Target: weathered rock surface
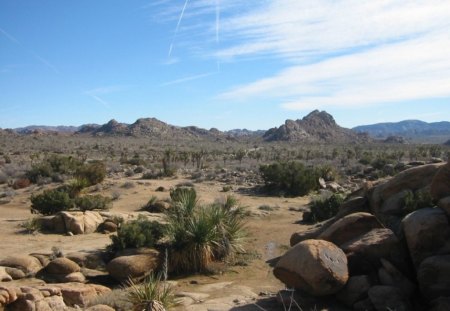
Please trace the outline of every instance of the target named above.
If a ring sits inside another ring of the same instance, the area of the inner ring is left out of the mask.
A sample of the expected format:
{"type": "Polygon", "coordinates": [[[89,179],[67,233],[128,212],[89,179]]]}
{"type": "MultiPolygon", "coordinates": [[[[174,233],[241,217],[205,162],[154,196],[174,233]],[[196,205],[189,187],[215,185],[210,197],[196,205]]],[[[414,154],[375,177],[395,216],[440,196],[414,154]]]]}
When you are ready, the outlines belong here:
{"type": "Polygon", "coordinates": [[[121,282],[123,282],[130,278],[134,280],[139,280],[145,277],[158,267],[159,263],[159,253],[155,250],[150,253],[116,257],[107,264],[107,270],[112,277],[121,282]]]}
{"type": "Polygon", "coordinates": [[[378,277],[381,285],[386,285],[396,287],[400,290],[405,297],[411,297],[415,291],[416,287],[413,282],[403,275],[403,273],[398,270],[394,265],[385,259],[381,258],[382,267],[378,271],[378,277]]]}
{"type": "Polygon", "coordinates": [[[5,267],[1,267],[0,265],[0,282],[5,282],[12,281],[13,279],[7,272],[5,267]]]}
{"type": "Polygon", "coordinates": [[[307,240],[297,244],[289,250],[282,256],[276,265],[274,271],[274,275],[289,287],[297,288],[305,291],[313,295],[321,296],[333,294],[339,291],[346,283],[348,279],[347,259],[343,251],[331,242],[320,240],[307,240]]]}
{"type": "Polygon", "coordinates": [[[446,214],[442,209],[436,208],[424,208],[407,215],[402,221],[404,232],[410,255],[415,266],[417,268],[424,259],[438,253],[450,253],[450,225],[446,214]]]}
{"type": "Polygon", "coordinates": [[[80,271],[80,267],[78,264],[71,260],[67,258],[63,257],[59,258],[57,258],[53,260],[45,267],[45,271],[50,274],[61,274],[66,275],[74,272],[78,272],[80,271]]]}
{"type": "Polygon", "coordinates": [[[40,261],[36,258],[32,256],[26,255],[18,255],[16,256],[11,256],[7,257],[2,260],[0,260],[0,266],[10,267],[19,269],[23,271],[26,275],[33,275],[39,271],[42,267],[40,261]]]}
{"type": "Polygon", "coordinates": [[[372,229],[378,228],[382,228],[382,226],[378,221],[375,216],[368,213],[361,212],[348,215],[340,219],[335,222],[323,232],[318,236],[318,239],[322,239],[333,243],[337,245],[340,245],[366,233],[372,229]]]}
{"type": "Polygon", "coordinates": [[[66,258],[67,258],[73,261],[79,265],[81,267],[83,267],[91,269],[97,269],[105,266],[101,253],[85,252],[74,252],[66,254],[66,258]]]}
{"type": "Polygon", "coordinates": [[[101,285],[93,284],[71,283],[64,283],[62,284],[53,284],[53,286],[59,288],[61,292],[63,298],[66,304],[70,306],[77,305],[82,307],[86,306],[89,302],[96,297],[110,292],[111,290],[107,287],[101,285]]]}
{"type": "Polygon", "coordinates": [[[438,203],[438,207],[445,211],[446,212],[448,217],[450,217],[450,196],[447,196],[447,197],[440,199],[438,203]]]}
{"type": "Polygon", "coordinates": [[[446,255],[435,256],[429,257],[422,261],[420,265],[418,270],[417,277],[419,284],[420,289],[423,296],[430,300],[438,298],[441,296],[444,297],[450,297],[450,254],[446,255]]]}
{"type": "Polygon", "coordinates": [[[433,179],[430,186],[430,193],[432,197],[435,201],[439,201],[441,199],[445,197],[450,196],[450,158],[447,163],[439,169],[439,170],[433,178],[433,179]]]}
{"type": "Polygon", "coordinates": [[[370,278],[366,275],[361,275],[357,276],[353,276],[348,279],[348,281],[343,289],[337,293],[336,298],[347,306],[351,307],[358,301],[362,300],[367,297],[368,291],[372,285],[370,278]]]}
{"type": "Polygon", "coordinates": [[[409,302],[396,287],[388,286],[373,286],[368,292],[369,297],[374,306],[377,311],[395,310],[398,311],[409,311],[412,309],[409,302]]]}

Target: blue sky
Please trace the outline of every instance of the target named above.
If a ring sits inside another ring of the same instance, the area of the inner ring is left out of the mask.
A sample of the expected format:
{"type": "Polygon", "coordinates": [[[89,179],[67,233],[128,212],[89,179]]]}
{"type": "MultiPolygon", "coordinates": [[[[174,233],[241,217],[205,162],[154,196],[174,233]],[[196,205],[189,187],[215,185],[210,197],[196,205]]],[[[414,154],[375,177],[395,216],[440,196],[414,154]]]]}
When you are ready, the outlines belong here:
{"type": "Polygon", "coordinates": [[[85,0],[0,0],[0,128],[11,128],[34,124],[57,125],[78,125],[88,123],[104,123],[113,118],[119,121],[130,123],[141,117],[154,117],[175,125],[195,125],[206,128],[214,127],[224,130],[235,128],[264,129],[280,125],[286,119],[298,119],[315,109],[325,110],[332,114],[340,125],[347,127],[371,123],[418,119],[430,121],[450,121],[450,2],[433,0],[420,1],[248,0],[155,0],[151,1],[85,0]]]}

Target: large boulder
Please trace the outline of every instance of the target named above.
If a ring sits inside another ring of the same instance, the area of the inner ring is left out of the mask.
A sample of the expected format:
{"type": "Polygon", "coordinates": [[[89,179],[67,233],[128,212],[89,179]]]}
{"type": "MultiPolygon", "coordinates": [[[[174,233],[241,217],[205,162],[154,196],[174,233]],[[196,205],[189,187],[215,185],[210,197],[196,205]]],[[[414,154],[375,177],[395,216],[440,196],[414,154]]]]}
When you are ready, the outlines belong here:
{"type": "Polygon", "coordinates": [[[438,298],[441,296],[444,297],[450,297],[450,255],[443,255],[439,256],[435,256],[429,257],[422,261],[420,265],[418,270],[417,277],[419,285],[421,292],[426,298],[430,300],[438,298]]]}
{"type": "Polygon", "coordinates": [[[404,232],[410,255],[415,266],[417,268],[424,259],[438,253],[450,253],[450,225],[446,214],[441,208],[425,208],[416,211],[406,216],[402,222],[404,232]]]}
{"type": "Polygon", "coordinates": [[[101,285],[95,284],[69,283],[65,283],[61,284],[55,284],[54,286],[58,287],[60,290],[65,303],[69,306],[73,306],[76,305],[80,307],[85,307],[88,303],[94,299],[99,296],[110,292],[112,290],[107,287],[101,285]]]}
{"type": "Polygon", "coordinates": [[[26,255],[16,255],[14,256],[9,256],[0,261],[0,266],[10,267],[19,269],[23,271],[26,275],[33,275],[37,273],[42,267],[40,261],[36,258],[32,256],[26,255]]]}
{"type": "Polygon", "coordinates": [[[106,268],[109,274],[114,278],[120,282],[125,282],[130,278],[136,281],[143,279],[158,267],[160,261],[158,251],[154,250],[144,254],[140,254],[116,257],[107,264],[106,268]]]}
{"type": "Polygon", "coordinates": [[[9,273],[7,273],[6,268],[0,266],[0,282],[5,282],[12,281],[13,279],[9,273]]]}
{"type": "Polygon", "coordinates": [[[62,258],[57,258],[53,260],[45,267],[45,271],[50,274],[61,274],[66,275],[74,272],[78,272],[80,271],[80,267],[78,264],[71,260],[67,258],[61,257],[62,258]]]}
{"type": "Polygon", "coordinates": [[[316,296],[321,296],[334,294],[343,288],[348,279],[347,259],[343,251],[334,244],[330,242],[322,240],[307,240],[297,244],[285,253],[277,263],[274,269],[274,275],[289,287],[298,288],[316,296]]]}
{"type": "Polygon", "coordinates": [[[84,234],[87,234],[95,232],[100,224],[103,223],[103,217],[98,213],[100,212],[91,211],[87,211],[85,212],[84,213],[84,234]]]}
{"type": "MultiPolygon", "coordinates": [[[[398,205],[393,202],[388,203],[388,206],[383,204],[395,195],[402,196],[402,192],[406,190],[414,192],[429,186],[438,169],[444,165],[440,164],[428,164],[430,165],[425,165],[408,169],[398,174],[384,183],[379,184],[371,189],[368,194],[370,207],[375,216],[385,225],[393,229],[394,229],[389,222],[393,222],[388,215],[392,216],[392,211],[398,210],[398,205]],[[384,213],[387,209],[390,213],[384,213]]],[[[393,226],[397,225],[396,221],[393,226]]]]}
{"type": "Polygon", "coordinates": [[[348,215],[340,219],[334,223],[323,232],[319,235],[317,239],[322,239],[333,243],[339,246],[371,230],[377,228],[382,228],[382,226],[376,218],[376,217],[368,213],[363,212],[359,212],[348,215]]]}
{"type": "Polygon", "coordinates": [[[374,229],[341,245],[342,250],[347,254],[349,267],[351,275],[359,275],[361,274],[376,275],[381,264],[380,258],[387,258],[392,262],[404,264],[404,261],[406,256],[396,235],[389,229],[384,228],[379,229],[374,229]]]}
{"type": "Polygon", "coordinates": [[[5,306],[17,300],[19,290],[15,288],[3,286],[0,286],[0,308],[5,306]]]}
{"type": "Polygon", "coordinates": [[[385,259],[381,258],[382,267],[378,271],[378,277],[381,285],[385,285],[397,287],[402,293],[406,297],[411,297],[413,294],[416,288],[415,284],[411,281],[400,271],[391,263],[385,259]]]}
{"type": "Polygon", "coordinates": [[[435,176],[433,178],[430,188],[430,193],[433,199],[437,201],[438,201],[442,198],[449,196],[450,196],[450,158],[447,163],[439,169],[435,176]]]}
{"type": "Polygon", "coordinates": [[[450,217],[450,196],[446,196],[448,197],[443,198],[438,201],[438,207],[445,211],[446,212],[448,217],[450,217]]]}
{"type": "Polygon", "coordinates": [[[372,285],[372,283],[369,276],[365,275],[361,275],[357,276],[353,276],[349,278],[345,286],[341,291],[336,294],[336,298],[343,303],[349,307],[351,307],[358,301],[362,300],[367,297],[368,291],[372,285]]]}
{"type": "Polygon", "coordinates": [[[83,212],[69,212],[63,211],[65,212],[60,212],[60,214],[63,218],[65,225],[66,231],[76,235],[79,234],[83,234],[84,232],[84,216],[83,212]]]}
{"type": "Polygon", "coordinates": [[[377,311],[395,310],[398,311],[408,311],[413,310],[409,302],[396,287],[380,285],[378,286],[374,286],[368,290],[368,294],[371,301],[375,307],[377,311]]]}
{"type": "Polygon", "coordinates": [[[102,257],[102,254],[97,252],[73,252],[67,254],[66,257],[67,258],[73,261],[79,265],[81,267],[83,267],[91,269],[96,269],[101,268],[105,266],[105,264],[102,257]]]}

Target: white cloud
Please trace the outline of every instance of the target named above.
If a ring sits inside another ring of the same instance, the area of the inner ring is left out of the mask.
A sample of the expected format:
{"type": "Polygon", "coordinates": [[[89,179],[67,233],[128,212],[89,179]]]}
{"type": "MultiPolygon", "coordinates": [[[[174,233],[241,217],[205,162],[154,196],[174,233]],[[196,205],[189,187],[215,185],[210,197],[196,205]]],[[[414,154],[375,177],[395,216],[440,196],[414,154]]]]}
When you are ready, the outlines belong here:
{"type": "Polygon", "coordinates": [[[305,110],[330,107],[358,107],[382,103],[450,96],[450,2],[446,1],[316,1],[275,0],[266,2],[263,7],[240,16],[233,16],[222,22],[221,32],[229,36],[233,32],[235,43],[215,53],[219,59],[237,60],[241,57],[260,55],[281,58],[291,64],[279,73],[235,88],[222,94],[221,98],[249,101],[262,98],[279,100],[284,108],[305,110]]]}

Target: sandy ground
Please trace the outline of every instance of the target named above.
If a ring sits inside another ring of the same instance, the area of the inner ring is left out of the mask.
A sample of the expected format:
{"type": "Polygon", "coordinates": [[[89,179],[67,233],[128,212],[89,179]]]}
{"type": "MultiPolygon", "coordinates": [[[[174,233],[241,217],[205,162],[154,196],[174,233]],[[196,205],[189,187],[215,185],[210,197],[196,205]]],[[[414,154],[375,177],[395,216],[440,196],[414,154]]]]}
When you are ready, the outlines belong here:
{"type": "MultiPolygon", "coordinates": [[[[289,239],[292,233],[307,228],[296,223],[301,217],[301,210],[308,202],[308,198],[289,198],[258,196],[246,194],[248,189],[236,190],[225,193],[221,192],[223,184],[215,182],[205,182],[194,185],[202,203],[209,203],[219,199],[223,199],[230,194],[234,195],[243,206],[247,207],[251,214],[247,223],[248,238],[246,248],[252,259],[247,266],[234,266],[224,269],[218,266],[216,274],[209,276],[198,275],[177,279],[177,291],[199,292],[199,284],[229,284],[208,292],[209,299],[229,296],[233,292],[244,290],[238,286],[243,286],[254,293],[274,293],[283,288],[283,284],[274,278],[272,270],[266,261],[284,253],[289,248],[289,239]],[[263,205],[271,206],[273,211],[264,211],[258,208],[263,205]]],[[[31,187],[23,190],[18,190],[10,203],[0,205],[0,258],[10,255],[19,254],[27,254],[35,252],[47,253],[51,252],[52,247],[57,247],[66,253],[74,251],[87,251],[105,248],[110,242],[109,236],[101,234],[92,234],[73,236],[50,234],[25,234],[19,225],[34,215],[30,213],[30,195],[39,189],[31,187]]],[[[180,178],[176,179],[155,180],[109,179],[104,182],[101,193],[109,195],[113,193],[120,193],[119,199],[115,201],[111,212],[134,212],[139,210],[153,194],[162,199],[169,198],[169,192],[155,192],[157,187],[162,186],[167,189],[188,180],[180,178]],[[134,185],[129,188],[122,187],[125,182],[130,182],[134,185]]],[[[185,310],[201,310],[200,306],[197,307],[185,310]]],[[[178,307],[177,310],[184,310],[184,307],[178,307]]],[[[241,303],[234,301],[235,305],[241,303]]]]}

